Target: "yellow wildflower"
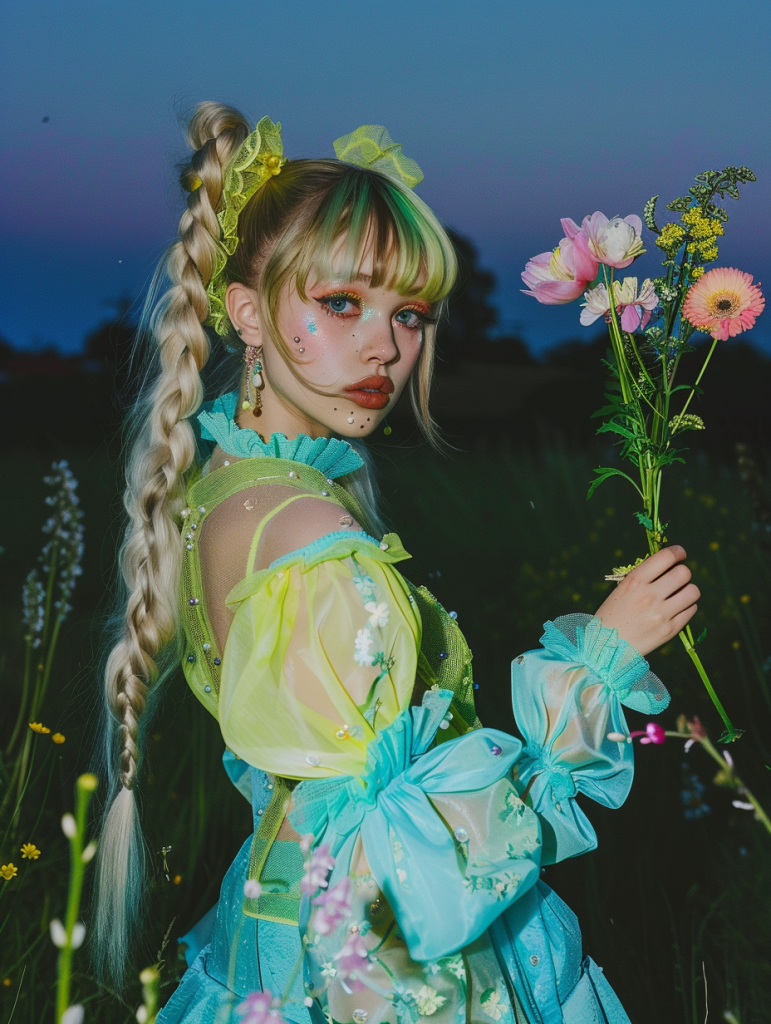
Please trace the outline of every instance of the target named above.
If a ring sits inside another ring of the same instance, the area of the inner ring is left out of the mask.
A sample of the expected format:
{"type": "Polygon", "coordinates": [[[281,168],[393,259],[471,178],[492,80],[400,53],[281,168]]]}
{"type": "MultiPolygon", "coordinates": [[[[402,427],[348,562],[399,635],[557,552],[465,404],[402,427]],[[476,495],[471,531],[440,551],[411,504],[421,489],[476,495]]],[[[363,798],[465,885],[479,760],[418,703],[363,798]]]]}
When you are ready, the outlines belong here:
{"type": "Polygon", "coordinates": [[[715,541],[712,541],[709,546],[711,551],[716,551],[720,548],[719,542],[715,541]]]}
{"type": "Polygon", "coordinates": [[[704,267],[693,267],[691,271],[691,280],[693,281],[697,280],[702,277],[705,272],[704,267]]]}
{"type": "Polygon", "coordinates": [[[51,738],[54,743],[59,744],[64,744],[66,737],[62,734],[58,732],[53,734],[51,738]]]}
{"type": "Polygon", "coordinates": [[[12,982],[11,978],[7,977],[3,979],[3,986],[7,987],[11,987],[12,982]]]}
{"type": "Polygon", "coordinates": [[[0,876],[7,881],[13,878],[18,872],[18,868],[12,863],[0,866],[0,876]]]}
{"type": "Polygon", "coordinates": [[[35,732],[41,734],[49,734],[51,730],[47,727],[43,725],[39,722],[30,722],[29,727],[35,732]]]}
{"type": "Polygon", "coordinates": [[[741,642],[737,640],[734,640],[731,645],[734,650],[738,650],[741,646],[741,642]]]}
{"type": "Polygon", "coordinates": [[[21,851],[22,858],[29,859],[35,859],[39,858],[41,851],[32,843],[26,843],[21,847],[21,851]]]}
{"type": "Polygon", "coordinates": [[[750,595],[745,594],[740,596],[740,602],[744,604],[748,604],[751,600],[750,595]]]}
{"type": "Polygon", "coordinates": [[[713,237],[711,237],[698,244],[698,256],[705,262],[710,262],[718,258],[718,248],[713,237]]]}
{"type": "Polygon", "coordinates": [[[669,255],[674,255],[680,247],[687,232],[681,226],[675,223],[669,223],[663,227],[659,236],[656,241],[656,245],[669,255]]]}
{"type": "Polygon", "coordinates": [[[182,877],[179,873],[173,877],[172,882],[173,880],[173,884],[178,885],[182,882],[182,877]]]}

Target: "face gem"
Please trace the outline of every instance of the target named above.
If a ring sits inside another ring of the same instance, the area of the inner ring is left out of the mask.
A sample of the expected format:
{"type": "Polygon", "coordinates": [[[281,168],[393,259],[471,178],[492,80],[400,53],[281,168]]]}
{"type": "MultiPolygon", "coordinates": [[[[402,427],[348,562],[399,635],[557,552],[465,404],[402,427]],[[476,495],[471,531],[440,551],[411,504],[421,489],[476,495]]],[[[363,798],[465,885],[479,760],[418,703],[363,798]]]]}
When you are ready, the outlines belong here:
{"type": "Polygon", "coordinates": [[[307,313],[305,318],[305,322],[308,332],[312,335],[317,332],[317,325],[313,314],[307,313]]]}

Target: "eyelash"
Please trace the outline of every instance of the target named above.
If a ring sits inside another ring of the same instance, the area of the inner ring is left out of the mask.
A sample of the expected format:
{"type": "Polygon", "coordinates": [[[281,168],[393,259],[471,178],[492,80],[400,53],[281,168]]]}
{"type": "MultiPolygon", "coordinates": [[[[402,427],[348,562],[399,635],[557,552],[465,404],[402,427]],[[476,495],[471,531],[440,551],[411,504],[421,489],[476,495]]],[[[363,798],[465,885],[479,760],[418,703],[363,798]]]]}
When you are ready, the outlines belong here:
{"type": "MultiPolygon", "coordinates": [[[[328,316],[339,318],[346,318],[346,314],[331,309],[329,303],[335,300],[341,299],[351,302],[361,309],[362,302],[361,297],[354,293],[342,292],[336,292],[322,297],[317,300],[328,316]]],[[[429,316],[424,310],[409,306],[405,306],[397,312],[410,311],[418,317],[418,324],[412,326],[400,324],[409,330],[416,331],[421,331],[428,325],[437,323],[437,318],[429,316]]]]}

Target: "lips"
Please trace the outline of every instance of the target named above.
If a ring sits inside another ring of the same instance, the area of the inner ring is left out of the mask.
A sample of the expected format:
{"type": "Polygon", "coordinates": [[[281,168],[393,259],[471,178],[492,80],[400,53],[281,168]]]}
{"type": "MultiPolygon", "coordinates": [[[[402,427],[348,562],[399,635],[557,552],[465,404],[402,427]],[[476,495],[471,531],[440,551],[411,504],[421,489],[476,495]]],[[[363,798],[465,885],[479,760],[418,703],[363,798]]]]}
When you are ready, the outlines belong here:
{"type": "Polygon", "coordinates": [[[388,403],[390,394],[394,392],[394,384],[389,377],[377,375],[367,377],[345,388],[344,392],[353,402],[362,407],[376,410],[384,408],[388,403]]]}

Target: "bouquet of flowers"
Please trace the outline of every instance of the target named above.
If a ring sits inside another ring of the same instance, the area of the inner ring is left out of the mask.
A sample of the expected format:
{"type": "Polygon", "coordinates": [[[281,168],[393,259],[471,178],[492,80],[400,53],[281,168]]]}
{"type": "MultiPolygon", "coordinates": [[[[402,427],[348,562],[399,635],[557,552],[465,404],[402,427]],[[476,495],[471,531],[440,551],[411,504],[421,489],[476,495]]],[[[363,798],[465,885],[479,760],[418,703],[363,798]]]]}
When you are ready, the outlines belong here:
{"type": "MultiPolygon", "coordinates": [[[[599,211],[585,218],[580,226],[568,217],[560,221],[565,235],[555,250],[532,257],[521,276],[529,294],[543,304],[563,304],[583,296],[580,323],[590,325],[603,316],[609,328],[611,356],[604,361],[609,375],[605,406],[593,414],[603,420],[597,432],[617,435],[621,458],[633,464],[631,474],[611,465],[597,468],[587,498],[610,477],[622,477],[638,492],[641,507],[636,516],[645,531],[650,555],[666,543],[667,523],[662,521],[661,490],[663,468],[683,460],[681,438],[684,432],[704,429],[703,420],[689,409],[717,344],[752,327],[764,307],[764,297],[750,274],[731,268],[715,268],[705,272],[705,265],[716,260],[728,215],[716,199],[739,198],[739,186],[757,179],[747,167],[730,167],[697,175],[688,195],[676,198],[665,207],[680,218],[658,226],[655,218],[658,195],[646,202],[642,216],[607,217],[599,211]],[[645,252],[642,239],[643,220],[664,256],[661,276],[638,283],[638,277],[616,277],[645,252]],[[713,340],[693,383],[676,383],[681,357],[696,350],[690,341],[697,330],[710,334],[713,340]]],[[[695,649],[706,633],[696,640],[688,626],[679,635],[725,725],[724,742],[732,741],[742,733],[731,724],[695,649]]],[[[606,578],[619,581],[644,559],[640,557],[634,564],[615,568],[606,578]]]]}

